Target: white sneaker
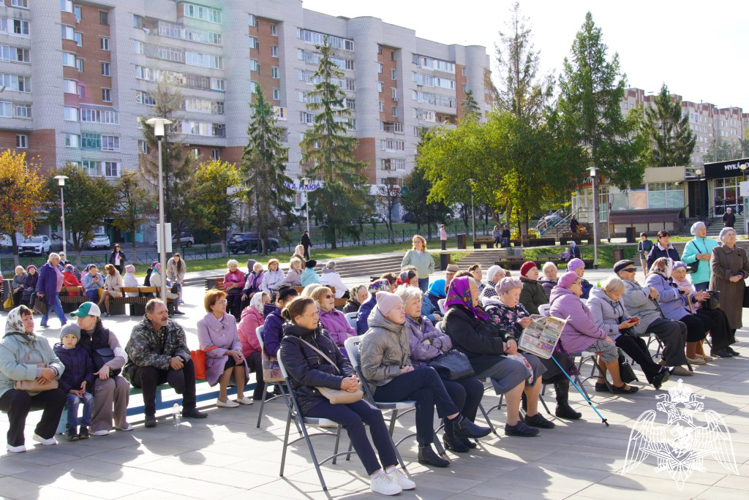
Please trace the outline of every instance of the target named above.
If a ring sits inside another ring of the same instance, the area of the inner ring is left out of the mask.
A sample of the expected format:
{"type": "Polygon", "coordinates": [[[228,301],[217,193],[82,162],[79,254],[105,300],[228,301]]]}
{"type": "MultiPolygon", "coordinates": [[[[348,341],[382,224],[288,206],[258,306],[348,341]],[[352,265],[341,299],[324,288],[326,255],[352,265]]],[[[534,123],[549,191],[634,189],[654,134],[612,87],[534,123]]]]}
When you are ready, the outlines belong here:
{"type": "Polygon", "coordinates": [[[7,443],[6,448],[9,453],[21,453],[26,452],[26,448],[25,445],[13,446],[12,446],[8,444],[7,443]]]}
{"type": "Polygon", "coordinates": [[[217,403],[215,404],[219,407],[230,408],[235,408],[241,406],[236,402],[231,400],[227,400],[226,402],[222,401],[219,399],[217,399],[217,403]]]}
{"type": "Polygon", "coordinates": [[[46,439],[42,437],[37,434],[34,434],[33,439],[35,441],[45,446],[49,446],[56,445],[58,444],[54,437],[47,439],[46,439]]]}
{"type": "Polygon", "coordinates": [[[106,429],[101,429],[103,430],[99,430],[90,432],[91,435],[96,436],[104,436],[108,435],[110,431],[106,429]]]}
{"type": "Polygon", "coordinates": [[[129,432],[133,430],[134,428],[134,426],[132,424],[126,423],[125,424],[123,427],[117,428],[117,430],[125,432],[129,432]]]}
{"type": "Polygon", "coordinates": [[[400,494],[402,489],[397,482],[392,481],[390,476],[383,471],[380,471],[375,477],[371,478],[370,489],[373,492],[389,496],[400,494]]]}
{"type": "Polygon", "coordinates": [[[245,398],[235,400],[237,403],[243,405],[251,405],[253,404],[253,400],[252,398],[244,397],[245,398]]]}
{"type": "Polygon", "coordinates": [[[416,488],[415,482],[411,480],[397,467],[393,467],[388,471],[386,473],[390,478],[392,482],[396,483],[400,486],[402,490],[411,490],[416,488]]]}

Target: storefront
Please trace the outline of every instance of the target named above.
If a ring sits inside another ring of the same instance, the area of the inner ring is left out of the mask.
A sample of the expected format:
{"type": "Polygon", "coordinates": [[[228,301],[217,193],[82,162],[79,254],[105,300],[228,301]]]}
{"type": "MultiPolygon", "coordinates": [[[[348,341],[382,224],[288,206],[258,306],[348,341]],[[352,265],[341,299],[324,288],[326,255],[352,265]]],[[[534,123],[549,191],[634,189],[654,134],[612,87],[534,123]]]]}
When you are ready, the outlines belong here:
{"type": "MultiPolygon", "coordinates": [[[[706,163],[702,169],[697,169],[695,172],[699,178],[698,183],[704,178],[707,185],[708,203],[706,209],[712,217],[721,217],[725,212],[727,207],[731,207],[735,213],[743,213],[745,206],[745,198],[742,193],[740,187],[741,182],[746,180],[746,175],[749,168],[749,158],[722,162],[706,163]]],[[[690,193],[690,203],[692,203],[691,192],[690,193]]],[[[693,202],[697,203],[696,197],[693,202]]]]}

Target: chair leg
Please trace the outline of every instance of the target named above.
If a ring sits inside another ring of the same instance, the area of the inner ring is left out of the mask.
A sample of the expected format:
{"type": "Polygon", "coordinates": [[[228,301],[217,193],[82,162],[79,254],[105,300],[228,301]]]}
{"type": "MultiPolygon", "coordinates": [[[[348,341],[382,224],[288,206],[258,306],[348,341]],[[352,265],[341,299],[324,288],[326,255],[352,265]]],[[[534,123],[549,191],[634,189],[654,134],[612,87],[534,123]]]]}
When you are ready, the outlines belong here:
{"type": "Polygon", "coordinates": [[[482,404],[479,404],[479,408],[483,415],[487,423],[491,430],[491,432],[498,436],[499,436],[497,432],[495,427],[489,417],[482,404]]]}
{"type": "Polygon", "coordinates": [[[396,421],[397,419],[398,411],[397,409],[392,411],[389,426],[389,433],[391,437],[392,438],[394,434],[394,430],[396,421]]]}
{"type": "Polygon", "coordinates": [[[327,491],[327,487],[322,474],[321,469],[309,436],[307,432],[306,427],[303,422],[301,424],[303,432],[304,437],[306,442],[314,465],[320,482],[322,487],[323,491],[327,491]]]}
{"type": "MultiPolygon", "coordinates": [[[[339,446],[341,433],[342,426],[338,425],[336,435],[336,440],[334,448],[334,452],[333,455],[337,455],[338,453],[339,446]]],[[[332,464],[336,465],[338,456],[334,456],[332,460],[332,464]]]]}
{"type": "Polygon", "coordinates": [[[548,415],[552,415],[552,413],[549,409],[542,395],[539,395],[539,399],[548,415]]]}
{"type": "MultiPolygon", "coordinates": [[[[348,447],[348,454],[346,457],[346,461],[350,461],[351,454],[353,453],[353,443],[351,440],[348,447]]],[[[396,455],[397,453],[397,447],[396,449],[396,455]]],[[[392,442],[392,439],[391,440],[392,442]]]]}
{"type": "Polygon", "coordinates": [[[448,457],[444,448],[436,432],[434,434],[434,440],[435,448],[437,449],[437,453],[441,456],[450,461],[449,457],[448,457]]]}
{"type": "Polygon", "coordinates": [[[283,477],[284,474],[285,462],[288,444],[289,433],[292,416],[291,410],[289,410],[288,413],[283,445],[282,450],[282,457],[279,476],[283,477]]]}
{"type": "Polygon", "coordinates": [[[266,383],[263,388],[263,392],[257,421],[256,428],[260,428],[261,421],[262,417],[269,383],[266,383]]]}

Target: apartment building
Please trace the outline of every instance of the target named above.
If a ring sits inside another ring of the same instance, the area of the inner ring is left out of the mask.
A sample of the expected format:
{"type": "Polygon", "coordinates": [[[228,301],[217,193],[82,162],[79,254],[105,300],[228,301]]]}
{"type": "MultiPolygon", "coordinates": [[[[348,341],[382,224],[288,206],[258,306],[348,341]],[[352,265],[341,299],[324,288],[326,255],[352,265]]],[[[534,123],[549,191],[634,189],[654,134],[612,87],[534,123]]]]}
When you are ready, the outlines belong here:
{"type": "Polygon", "coordinates": [[[164,80],[180,90],[185,100],[176,128],[181,132],[186,149],[195,156],[238,162],[246,143],[252,93],[260,87],[275,109],[279,124],[285,128],[291,178],[303,175],[299,143],[315,117],[306,108],[320,54],[315,48],[327,36],[344,76],[337,82],[346,93],[345,105],[351,112],[347,130],[359,139],[356,158],[367,162],[366,176],[373,185],[390,177],[399,182],[413,167],[420,128],[455,123],[462,115],[461,103],[470,89],[484,112],[490,108],[484,83],[490,62],[484,46],[449,45],[419,38],[414,29],[389,24],[373,17],[343,18],[304,9],[301,0],[186,1],[174,0],[2,0],[0,12],[0,147],[24,149],[32,156],[39,156],[45,169],[74,162],[94,175],[115,179],[127,170],[137,168],[139,154],[148,151],[139,128],[139,118],[152,115],[157,82],[164,80]]]}

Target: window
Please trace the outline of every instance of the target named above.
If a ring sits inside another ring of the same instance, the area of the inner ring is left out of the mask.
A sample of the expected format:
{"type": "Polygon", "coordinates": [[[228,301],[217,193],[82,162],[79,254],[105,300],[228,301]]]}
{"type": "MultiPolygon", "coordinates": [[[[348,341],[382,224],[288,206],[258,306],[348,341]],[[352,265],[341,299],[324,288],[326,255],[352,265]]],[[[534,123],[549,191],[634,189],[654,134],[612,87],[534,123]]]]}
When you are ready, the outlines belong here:
{"type": "Polygon", "coordinates": [[[211,78],[210,81],[210,88],[211,90],[220,91],[225,91],[225,80],[216,78],[211,78]]]}
{"type": "Polygon", "coordinates": [[[79,120],[79,110],[78,108],[70,107],[65,107],[64,110],[64,120],[67,121],[71,121],[78,122],[79,120]]]}
{"type": "Polygon", "coordinates": [[[280,74],[279,67],[272,67],[272,78],[276,79],[280,79],[280,74]]]}
{"type": "Polygon", "coordinates": [[[190,51],[185,51],[185,63],[189,65],[217,69],[223,69],[223,58],[220,56],[216,56],[207,54],[203,54],[190,51]]]}
{"type": "Polygon", "coordinates": [[[390,52],[391,60],[392,61],[396,61],[396,51],[394,50],[390,52]]]}
{"type": "Polygon", "coordinates": [[[397,101],[398,101],[397,89],[396,87],[392,87],[391,90],[391,96],[392,100],[397,101]]]}
{"type": "Polygon", "coordinates": [[[211,156],[213,160],[219,160],[220,158],[220,149],[212,149],[212,151],[211,156]]]}
{"type": "Polygon", "coordinates": [[[82,14],[81,7],[79,6],[74,6],[74,16],[77,23],[80,23],[82,19],[82,14]]]}
{"type": "Polygon", "coordinates": [[[11,6],[15,7],[24,8],[28,8],[28,0],[11,0],[11,6]]]}
{"type": "Polygon", "coordinates": [[[68,12],[72,14],[73,10],[72,0],[61,0],[61,11],[64,12],[68,12]]]}
{"type": "Polygon", "coordinates": [[[191,151],[195,159],[199,159],[201,153],[199,148],[193,148],[191,151]]]}
{"type": "Polygon", "coordinates": [[[250,62],[250,70],[255,72],[259,72],[259,64],[257,60],[255,59],[251,59],[250,62]]]}
{"type": "Polygon", "coordinates": [[[249,48],[252,49],[258,49],[259,47],[258,41],[257,37],[251,36],[249,36],[249,48]]]}
{"type": "Polygon", "coordinates": [[[75,32],[74,27],[66,25],[61,25],[62,39],[69,40],[75,40],[75,32]]]}
{"type": "Polygon", "coordinates": [[[380,112],[384,112],[384,101],[379,101],[379,110],[380,112]]]}
{"type": "Polygon", "coordinates": [[[16,104],[15,109],[15,117],[22,118],[31,118],[31,104],[16,104]]]}
{"type": "Polygon", "coordinates": [[[18,19],[14,19],[2,18],[2,26],[0,31],[7,32],[14,35],[27,36],[29,35],[29,23],[30,22],[18,19]]]}
{"type": "MultiPolygon", "coordinates": [[[[323,45],[323,40],[326,35],[322,33],[312,31],[307,29],[297,28],[297,38],[304,41],[306,43],[317,45],[323,45]]],[[[334,48],[349,51],[354,51],[354,41],[331,35],[327,35],[328,43],[334,48]]]]}
{"type": "Polygon", "coordinates": [[[100,162],[91,160],[82,160],[82,167],[86,172],[90,176],[95,177],[100,176],[100,162]]]}
{"type": "Polygon", "coordinates": [[[77,46],[82,46],[82,33],[78,32],[75,32],[75,41],[77,46]]]}
{"type": "Polygon", "coordinates": [[[248,14],[248,25],[252,27],[257,27],[257,21],[256,17],[252,14],[248,14]]]}
{"type": "Polygon", "coordinates": [[[383,65],[382,63],[378,63],[378,74],[382,74],[383,70],[383,65]]]}
{"type": "Polygon", "coordinates": [[[75,134],[64,134],[64,144],[66,148],[80,148],[80,136],[75,134]]]}
{"type": "Polygon", "coordinates": [[[74,80],[65,79],[63,85],[64,93],[75,94],[77,94],[77,82],[74,80]]]}
{"type": "Polygon", "coordinates": [[[111,64],[108,62],[102,62],[101,65],[101,71],[103,76],[111,76],[111,64]]]}
{"type": "Polygon", "coordinates": [[[210,23],[221,24],[222,22],[222,12],[221,10],[203,6],[186,3],[184,5],[184,16],[205,21],[210,23]]]}
{"type": "Polygon", "coordinates": [[[278,33],[277,24],[271,24],[270,27],[270,31],[272,36],[278,36],[278,33]]]}
{"type": "Polygon", "coordinates": [[[71,53],[63,52],[62,55],[63,66],[71,67],[75,67],[76,65],[76,58],[74,53],[71,53]]]}
{"type": "Polygon", "coordinates": [[[100,37],[100,46],[101,50],[109,51],[110,49],[110,41],[109,37],[100,37]]]}
{"type": "Polygon", "coordinates": [[[274,45],[272,45],[271,48],[271,53],[272,57],[278,58],[279,57],[278,52],[278,46],[274,45]]]}
{"type": "Polygon", "coordinates": [[[120,138],[117,136],[107,136],[101,135],[101,151],[120,151],[120,138]]]}
{"type": "Polygon", "coordinates": [[[396,69],[392,68],[390,72],[391,74],[391,79],[393,80],[397,80],[397,77],[396,73],[397,73],[396,69]]]}
{"type": "Polygon", "coordinates": [[[251,81],[250,84],[250,93],[254,94],[257,93],[258,85],[258,83],[254,81],[251,81]]]}
{"type": "Polygon", "coordinates": [[[84,60],[79,58],[77,58],[75,62],[77,71],[80,72],[84,72],[84,60]]]}
{"type": "Polygon", "coordinates": [[[23,149],[29,148],[28,147],[28,136],[23,134],[17,134],[16,137],[16,148],[23,149]]]}
{"type": "Polygon", "coordinates": [[[30,62],[29,54],[29,50],[21,48],[13,47],[5,45],[1,45],[0,48],[0,61],[30,62]]]}
{"type": "Polygon", "coordinates": [[[103,25],[109,25],[108,16],[108,12],[106,11],[99,11],[100,24],[103,25]]]}
{"type": "Polygon", "coordinates": [[[146,140],[138,140],[138,148],[140,153],[145,154],[149,154],[150,152],[150,148],[146,140]]]}
{"type": "Polygon", "coordinates": [[[461,67],[461,74],[462,76],[466,76],[466,69],[465,67],[461,67]]]}
{"type": "Polygon", "coordinates": [[[0,74],[0,84],[6,87],[10,90],[20,92],[31,92],[31,78],[29,77],[20,76],[8,74],[0,74]]]}
{"type": "Polygon", "coordinates": [[[151,106],[155,106],[156,102],[154,97],[147,92],[143,91],[136,91],[136,103],[143,104],[151,106]]]}
{"type": "Polygon", "coordinates": [[[214,114],[223,115],[224,113],[224,102],[222,101],[218,101],[213,104],[213,112],[214,114]]]}
{"type": "Polygon", "coordinates": [[[382,93],[384,90],[384,86],[383,82],[377,81],[378,92],[382,93]]]}
{"type": "Polygon", "coordinates": [[[391,151],[405,151],[405,141],[398,140],[392,139],[381,139],[381,149],[391,151]]]}
{"type": "Polygon", "coordinates": [[[77,93],[80,99],[81,98],[85,98],[86,94],[86,86],[79,83],[78,85],[77,83],[77,93]]]}
{"type": "Polygon", "coordinates": [[[104,162],[104,175],[107,177],[120,177],[120,166],[119,162],[104,162]]]}
{"type": "Polygon", "coordinates": [[[111,96],[111,89],[107,88],[102,88],[102,101],[106,102],[110,102],[112,101],[111,96]]]}
{"type": "Polygon", "coordinates": [[[91,133],[83,133],[81,136],[80,145],[81,149],[96,150],[101,150],[101,137],[99,134],[91,133]]]}
{"type": "Polygon", "coordinates": [[[355,99],[347,98],[346,98],[344,102],[345,102],[345,107],[350,110],[355,111],[356,107],[356,104],[355,99]]]}
{"type": "Polygon", "coordinates": [[[13,116],[12,111],[12,105],[10,102],[4,101],[0,101],[0,117],[9,117],[9,118],[13,116]]]}
{"type": "Polygon", "coordinates": [[[397,106],[392,106],[392,108],[391,112],[393,117],[397,117],[398,115],[398,110],[397,106]]]}
{"type": "Polygon", "coordinates": [[[301,123],[307,124],[310,125],[314,123],[314,117],[315,117],[314,113],[305,112],[301,112],[300,115],[300,119],[301,123]]]}
{"type": "Polygon", "coordinates": [[[280,100],[280,89],[278,88],[274,88],[273,91],[273,99],[276,100],[280,100]]]}

